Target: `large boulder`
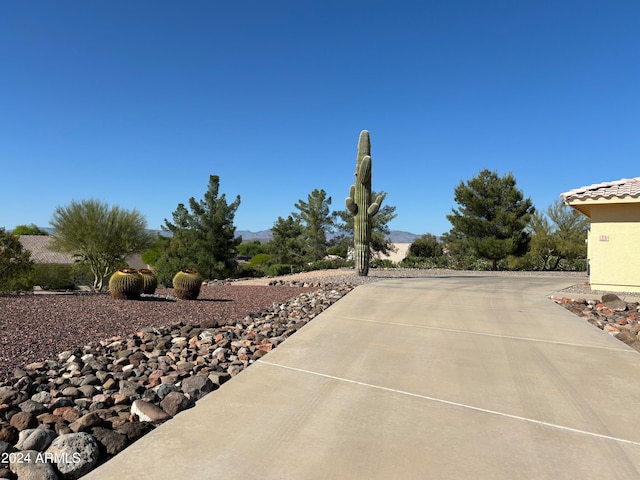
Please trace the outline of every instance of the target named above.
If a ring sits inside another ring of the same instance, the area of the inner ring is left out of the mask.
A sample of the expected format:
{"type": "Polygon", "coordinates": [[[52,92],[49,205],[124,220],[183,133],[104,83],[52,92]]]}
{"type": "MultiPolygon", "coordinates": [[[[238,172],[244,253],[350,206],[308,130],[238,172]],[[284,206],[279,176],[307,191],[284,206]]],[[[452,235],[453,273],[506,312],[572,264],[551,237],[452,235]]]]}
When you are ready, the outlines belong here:
{"type": "Polygon", "coordinates": [[[55,439],[45,453],[52,459],[60,473],[72,480],[80,478],[94,468],[98,461],[99,455],[99,450],[98,445],[94,437],[89,434],[84,432],[61,435],[55,439]]]}

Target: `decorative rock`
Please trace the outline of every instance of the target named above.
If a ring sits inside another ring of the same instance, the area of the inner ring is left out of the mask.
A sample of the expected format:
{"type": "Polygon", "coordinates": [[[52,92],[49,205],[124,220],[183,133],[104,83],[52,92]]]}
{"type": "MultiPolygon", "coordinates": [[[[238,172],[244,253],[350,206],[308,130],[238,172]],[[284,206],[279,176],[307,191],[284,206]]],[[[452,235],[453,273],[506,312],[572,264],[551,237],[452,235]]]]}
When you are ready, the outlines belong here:
{"type": "Polygon", "coordinates": [[[144,387],[136,383],[128,381],[121,381],[119,385],[119,393],[130,397],[138,395],[144,391],[144,387]]]}
{"type": "Polygon", "coordinates": [[[81,432],[58,436],[45,452],[53,455],[58,460],[55,462],[57,468],[62,474],[71,479],[77,479],[92,470],[97,463],[99,455],[99,451],[97,443],[94,437],[85,432],[81,432]]]}
{"type": "Polygon", "coordinates": [[[50,402],[52,397],[50,393],[46,391],[42,391],[35,394],[31,397],[31,400],[42,404],[46,404],[50,402]]]}
{"type": "Polygon", "coordinates": [[[0,390],[0,404],[7,404],[11,406],[16,406],[21,403],[27,399],[27,395],[23,392],[18,391],[10,388],[2,387],[0,390]]]}
{"type": "Polygon", "coordinates": [[[96,427],[92,429],[92,435],[96,438],[100,450],[105,452],[109,456],[115,455],[126,448],[128,441],[126,435],[121,434],[109,429],[101,427],[96,427]]]}
{"type": "Polygon", "coordinates": [[[18,432],[16,428],[10,425],[0,421],[0,442],[7,442],[13,444],[18,436],[18,432]]]}
{"type": "Polygon", "coordinates": [[[154,423],[160,423],[172,418],[169,414],[159,407],[149,402],[142,400],[135,400],[131,407],[131,414],[136,415],[140,421],[154,423]]]}
{"type": "Polygon", "coordinates": [[[198,400],[215,389],[215,386],[209,378],[201,375],[194,375],[196,376],[185,378],[182,382],[181,386],[182,392],[189,396],[194,401],[198,400]]]}
{"type": "Polygon", "coordinates": [[[45,427],[39,427],[39,428],[23,430],[19,434],[18,441],[15,446],[19,450],[30,450],[43,451],[47,449],[51,443],[57,436],[55,432],[45,427]]]}
{"type": "Polygon", "coordinates": [[[602,302],[606,307],[616,311],[623,311],[627,310],[627,303],[620,299],[617,295],[613,294],[606,294],[602,296],[602,302]]]}
{"type": "Polygon", "coordinates": [[[20,462],[10,463],[10,470],[16,475],[19,480],[60,480],[53,467],[50,463],[45,462],[42,452],[39,452],[34,450],[20,451],[20,462]]]}
{"type": "Polygon", "coordinates": [[[66,397],[77,398],[82,396],[82,392],[79,391],[78,388],[71,386],[64,388],[61,393],[66,397]]]}
{"type": "Polygon", "coordinates": [[[28,399],[18,405],[21,411],[26,412],[32,413],[36,416],[47,411],[47,408],[42,404],[32,399],[28,399]]]}
{"type": "Polygon", "coordinates": [[[177,392],[180,390],[176,385],[172,384],[161,384],[159,385],[153,389],[154,391],[160,399],[164,399],[169,393],[173,392],[177,392]]]}
{"type": "Polygon", "coordinates": [[[69,406],[57,408],[53,410],[53,414],[61,416],[64,420],[70,423],[74,422],[80,418],[81,414],[77,408],[69,406]]]}
{"type": "Polygon", "coordinates": [[[130,423],[126,423],[116,428],[115,432],[122,434],[126,436],[130,443],[134,442],[152,430],[153,430],[154,426],[151,422],[141,421],[140,422],[130,423]]]}
{"type": "Polygon", "coordinates": [[[69,424],[71,431],[76,433],[86,431],[93,427],[101,425],[104,422],[96,412],[91,412],[79,418],[75,421],[69,424]]]}
{"type": "MultiPolygon", "coordinates": [[[[17,375],[10,383],[0,384],[0,443],[10,447],[18,441],[20,447],[40,450],[55,434],[48,451],[64,437],[71,435],[90,435],[98,448],[99,462],[115,454],[154,428],[153,422],[161,422],[194,405],[194,401],[214,390],[299,329],[311,319],[351,290],[354,286],[345,286],[333,291],[326,289],[307,294],[281,305],[275,304],[271,309],[226,323],[224,319],[200,322],[199,326],[185,323],[159,328],[144,328],[129,337],[114,337],[61,354],[58,362],[50,360],[32,363],[28,368],[15,370],[17,375]],[[34,414],[37,422],[31,423],[29,414],[34,414]]],[[[70,472],[65,478],[76,478],[81,474],[70,472]]],[[[37,478],[46,478],[47,472],[41,472],[37,478]]],[[[93,463],[90,456],[84,465],[93,463]]]]}
{"type": "Polygon", "coordinates": [[[190,399],[183,394],[179,392],[172,392],[167,394],[164,399],[160,403],[160,407],[167,413],[172,417],[176,415],[180,412],[188,408],[192,407],[195,403],[190,399]]]}
{"type": "Polygon", "coordinates": [[[32,428],[36,428],[38,426],[38,422],[37,418],[33,413],[27,412],[19,412],[11,417],[10,424],[12,426],[19,431],[32,428]]]}

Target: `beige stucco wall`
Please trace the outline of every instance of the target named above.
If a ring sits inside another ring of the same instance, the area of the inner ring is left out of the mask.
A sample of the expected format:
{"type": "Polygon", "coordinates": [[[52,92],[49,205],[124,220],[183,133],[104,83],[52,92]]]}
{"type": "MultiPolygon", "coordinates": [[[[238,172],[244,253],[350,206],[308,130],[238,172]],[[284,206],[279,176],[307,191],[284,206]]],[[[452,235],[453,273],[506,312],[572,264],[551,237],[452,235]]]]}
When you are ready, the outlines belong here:
{"type": "Polygon", "coordinates": [[[591,212],[591,225],[588,242],[588,257],[590,261],[590,281],[592,289],[640,292],[640,203],[626,204],[593,205],[591,212]]]}

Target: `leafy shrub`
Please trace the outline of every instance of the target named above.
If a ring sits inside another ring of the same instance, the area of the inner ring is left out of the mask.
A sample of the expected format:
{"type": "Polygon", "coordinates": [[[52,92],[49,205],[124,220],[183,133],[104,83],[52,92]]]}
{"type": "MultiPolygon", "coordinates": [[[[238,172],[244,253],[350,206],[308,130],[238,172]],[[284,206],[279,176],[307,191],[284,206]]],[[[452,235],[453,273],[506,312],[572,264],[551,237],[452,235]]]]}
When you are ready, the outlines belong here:
{"type": "Polygon", "coordinates": [[[449,268],[449,263],[447,257],[419,257],[409,256],[399,262],[398,267],[405,268],[427,269],[442,268],[449,268]]]}
{"type": "Polygon", "coordinates": [[[392,260],[388,259],[375,259],[370,262],[370,267],[373,268],[393,268],[396,266],[392,260]]]}
{"type": "Polygon", "coordinates": [[[337,259],[335,260],[319,260],[308,264],[304,266],[304,271],[309,271],[329,269],[335,269],[344,267],[346,263],[344,259],[337,259]]]}
{"type": "Polygon", "coordinates": [[[347,241],[342,243],[331,247],[327,250],[327,254],[330,255],[341,256],[339,257],[346,258],[348,255],[348,245],[347,241]]]}
{"type": "Polygon", "coordinates": [[[266,267],[265,272],[266,276],[279,276],[294,273],[294,266],[289,264],[274,264],[266,267]]]}
{"type": "Polygon", "coordinates": [[[32,289],[34,284],[33,279],[33,264],[30,259],[30,251],[24,250],[17,236],[6,232],[5,229],[0,227],[0,292],[10,292],[27,291],[32,289]]]}
{"type": "Polygon", "coordinates": [[[261,269],[251,267],[246,265],[239,268],[236,275],[237,278],[246,278],[263,277],[265,274],[264,269],[260,268],[261,269]]]}
{"type": "Polygon", "coordinates": [[[34,264],[34,283],[45,290],[69,290],[75,287],[74,279],[71,264],[34,264]]]}
{"type": "Polygon", "coordinates": [[[261,268],[265,268],[268,264],[270,259],[271,259],[271,255],[264,253],[259,253],[251,258],[247,264],[248,267],[257,269],[261,268]]]}

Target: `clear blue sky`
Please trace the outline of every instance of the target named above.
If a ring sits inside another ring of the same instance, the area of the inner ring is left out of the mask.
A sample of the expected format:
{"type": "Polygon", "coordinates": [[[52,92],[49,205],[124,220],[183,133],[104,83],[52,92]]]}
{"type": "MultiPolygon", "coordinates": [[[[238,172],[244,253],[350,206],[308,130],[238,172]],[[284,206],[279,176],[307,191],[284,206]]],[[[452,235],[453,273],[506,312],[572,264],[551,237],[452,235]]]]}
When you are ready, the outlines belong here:
{"type": "Polygon", "coordinates": [[[221,190],[231,202],[238,193],[242,199],[234,223],[239,230],[269,230],[278,216],[286,217],[314,188],[323,189],[333,198],[332,209],[342,209],[353,177],[359,130],[372,132],[373,190],[388,192],[387,203],[398,208],[391,229],[438,235],[452,228],[445,216],[455,207],[453,188],[487,168],[502,175],[512,171],[523,193],[542,211],[564,192],[584,185],[640,175],[640,3],[636,0],[447,1],[306,0],[238,1],[11,1],[0,3],[0,225],[10,229],[20,224],[47,226],[56,206],[92,197],[145,214],[150,228],[159,228],[181,202],[203,197],[210,174],[220,175],[221,190]]]}

